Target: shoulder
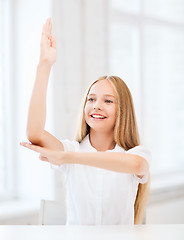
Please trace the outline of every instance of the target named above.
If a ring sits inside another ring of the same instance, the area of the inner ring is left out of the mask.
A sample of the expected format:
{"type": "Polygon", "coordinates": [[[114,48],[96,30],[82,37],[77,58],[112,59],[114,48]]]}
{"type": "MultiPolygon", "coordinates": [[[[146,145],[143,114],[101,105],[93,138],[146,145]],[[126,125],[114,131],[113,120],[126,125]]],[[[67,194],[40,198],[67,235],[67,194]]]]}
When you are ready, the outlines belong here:
{"type": "Polygon", "coordinates": [[[78,151],[79,147],[79,142],[78,142],[74,140],[64,139],[59,141],[63,142],[62,143],[64,147],[64,151],[78,151]]]}
{"type": "Polygon", "coordinates": [[[148,161],[149,165],[151,162],[151,154],[150,150],[146,147],[141,145],[137,145],[139,146],[136,146],[126,151],[126,153],[139,155],[140,156],[144,158],[148,161]]]}
{"type": "Polygon", "coordinates": [[[136,146],[126,151],[127,152],[131,153],[130,152],[132,153],[135,152],[144,152],[150,154],[151,154],[150,150],[146,147],[141,145],[137,145],[139,146],[136,146]]]}

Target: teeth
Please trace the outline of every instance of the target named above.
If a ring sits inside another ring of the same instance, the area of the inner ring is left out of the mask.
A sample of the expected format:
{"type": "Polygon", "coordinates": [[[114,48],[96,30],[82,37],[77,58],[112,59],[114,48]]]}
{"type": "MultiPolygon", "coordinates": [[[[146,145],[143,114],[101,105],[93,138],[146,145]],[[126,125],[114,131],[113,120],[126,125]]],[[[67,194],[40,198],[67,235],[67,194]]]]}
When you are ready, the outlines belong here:
{"type": "Polygon", "coordinates": [[[101,118],[102,119],[106,117],[96,115],[92,115],[93,118],[101,118]]]}

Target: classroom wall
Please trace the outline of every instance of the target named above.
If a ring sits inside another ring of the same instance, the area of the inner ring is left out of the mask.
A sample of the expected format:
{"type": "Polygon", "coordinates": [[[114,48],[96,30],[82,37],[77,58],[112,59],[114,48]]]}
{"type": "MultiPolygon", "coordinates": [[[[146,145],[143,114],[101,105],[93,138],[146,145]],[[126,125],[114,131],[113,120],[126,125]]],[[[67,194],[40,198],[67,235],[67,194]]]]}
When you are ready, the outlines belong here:
{"type": "MultiPolygon", "coordinates": [[[[167,191],[162,190],[162,192],[154,191],[151,192],[150,199],[146,212],[146,224],[184,224],[184,192],[183,187],[179,189],[175,189],[175,191],[171,190],[167,191]]],[[[5,225],[35,225],[39,224],[39,215],[40,209],[38,209],[33,205],[32,211],[26,209],[26,204],[21,204],[24,205],[24,209],[17,203],[17,212],[9,211],[9,213],[4,216],[1,214],[0,220],[0,224],[5,225]]],[[[1,213],[2,211],[3,206],[1,206],[0,209],[1,213]]],[[[66,191],[63,189],[63,193],[66,191]]]]}

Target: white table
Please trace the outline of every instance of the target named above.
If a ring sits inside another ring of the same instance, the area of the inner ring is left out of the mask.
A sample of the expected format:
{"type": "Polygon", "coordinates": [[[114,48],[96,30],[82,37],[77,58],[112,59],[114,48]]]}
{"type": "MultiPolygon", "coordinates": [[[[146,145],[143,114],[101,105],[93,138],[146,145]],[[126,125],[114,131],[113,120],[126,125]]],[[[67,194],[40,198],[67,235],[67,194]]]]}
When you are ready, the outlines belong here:
{"type": "Polygon", "coordinates": [[[3,240],[52,240],[89,240],[123,240],[166,240],[184,240],[184,224],[168,224],[166,225],[162,224],[157,225],[133,225],[135,226],[121,225],[83,226],[44,226],[36,225],[38,226],[18,225],[0,225],[0,239],[3,240]]]}

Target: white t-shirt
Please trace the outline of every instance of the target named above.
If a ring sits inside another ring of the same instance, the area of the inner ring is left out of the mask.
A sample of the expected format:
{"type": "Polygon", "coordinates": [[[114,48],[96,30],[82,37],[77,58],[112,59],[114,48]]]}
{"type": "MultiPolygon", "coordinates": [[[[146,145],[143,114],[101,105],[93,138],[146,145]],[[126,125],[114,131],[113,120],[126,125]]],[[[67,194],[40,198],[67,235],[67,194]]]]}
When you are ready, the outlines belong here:
{"type": "MultiPolygon", "coordinates": [[[[125,224],[134,225],[134,204],[136,197],[139,182],[140,183],[145,184],[148,179],[148,174],[144,175],[140,180],[135,174],[122,173],[80,164],[64,164],[60,166],[51,165],[52,168],[57,169],[63,172],[65,176],[67,193],[66,197],[67,209],[67,221],[66,225],[121,225],[125,224]]],[[[64,146],[64,151],[87,152],[98,152],[90,143],[88,134],[80,144],[76,141],[71,141],[67,139],[61,141],[64,146]]],[[[144,146],[137,146],[127,151],[126,151],[117,144],[113,150],[108,150],[105,152],[123,152],[135,154],[142,156],[150,163],[151,156],[149,151],[144,146]]]]}

